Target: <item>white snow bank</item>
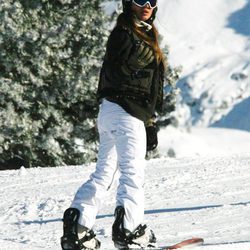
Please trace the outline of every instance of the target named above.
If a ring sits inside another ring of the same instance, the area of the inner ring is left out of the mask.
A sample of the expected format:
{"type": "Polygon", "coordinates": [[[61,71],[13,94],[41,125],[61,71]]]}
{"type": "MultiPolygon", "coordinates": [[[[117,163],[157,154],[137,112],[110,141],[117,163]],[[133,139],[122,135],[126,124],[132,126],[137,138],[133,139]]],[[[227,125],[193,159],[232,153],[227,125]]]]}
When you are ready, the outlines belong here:
{"type": "Polygon", "coordinates": [[[176,157],[187,157],[204,156],[209,157],[218,156],[233,155],[243,153],[250,153],[250,133],[239,130],[216,128],[192,128],[190,132],[184,130],[180,130],[172,127],[168,127],[159,131],[159,150],[160,154],[164,156],[169,155],[170,157],[174,153],[176,157]]]}

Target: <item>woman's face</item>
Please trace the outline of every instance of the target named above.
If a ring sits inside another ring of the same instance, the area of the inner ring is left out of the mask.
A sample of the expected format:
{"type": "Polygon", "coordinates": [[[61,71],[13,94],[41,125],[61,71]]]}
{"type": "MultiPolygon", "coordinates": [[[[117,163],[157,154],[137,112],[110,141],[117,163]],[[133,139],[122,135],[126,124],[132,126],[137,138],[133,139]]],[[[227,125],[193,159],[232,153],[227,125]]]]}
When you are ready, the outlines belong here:
{"type": "Polygon", "coordinates": [[[152,9],[149,4],[144,5],[146,6],[140,7],[136,5],[137,4],[132,3],[132,11],[136,14],[137,18],[143,21],[144,21],[148,20],[151,16],[153,11],[153,7],[152,9]]]}

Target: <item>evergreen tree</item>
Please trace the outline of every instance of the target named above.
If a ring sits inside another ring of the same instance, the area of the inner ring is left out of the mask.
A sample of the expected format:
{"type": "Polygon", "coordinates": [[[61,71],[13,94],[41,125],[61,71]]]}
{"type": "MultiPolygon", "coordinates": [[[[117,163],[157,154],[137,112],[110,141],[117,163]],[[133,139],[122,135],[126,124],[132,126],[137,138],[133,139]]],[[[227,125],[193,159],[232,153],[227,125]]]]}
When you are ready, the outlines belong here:
{"type": "MultiPolygon", "coordinates": [[[[53,166],[75,164],[81,164],[95,159],[97,146],[97,133],[95,125],[98,108],[96,101],[96,90],[103,56],[108,35],[119,13],[113,13],[112,20],[105,16],[100,5],[100,0],[4,0],[0,0],[0,168],[19,167],[23,165],[27,167],[38,166],[53,166]]],[[[170,114],[175,104],[177,89],[175,85],[180,71],[169,67],[166,74],[165,102],[164,111],[158,119],[159,126],[166,126],[172,118],[170,114]]],[[[121,6],[117,7],[121,11],[121,6]]]]}
{"type": "MultiPolygon", "coordinates": [[[[177,87],[177,83],[180,77],[182,70],[182,66],[176,67],[172,67],[167,61],[166,66],[164,78],[164,92],[163,109],[157,120],[157,123],[159,127],[165,127],[169,125],[178,126],[178,121],[175,116],[174,113],[177,103],[177,97],[178,97],[180,93],[180,89],[181,88],[177,87]]],[[[167,59],[169,54],[169,48],[167,45],[162,49],[166,59],[167,59]]]]}
{"type": "Polygon", "coordinates": [[[95,121],[98,106],[95,95],[98,82],[100,66],[104,52],[108,31],[104,27],[107,20],[100,6],[100,0],[4,0],[0,0],[0,147],[0,167],[18,163],[27,166],[52,166],[68,164],[80,164],[95,159],[97,134],[95,128],[95,121]]]}

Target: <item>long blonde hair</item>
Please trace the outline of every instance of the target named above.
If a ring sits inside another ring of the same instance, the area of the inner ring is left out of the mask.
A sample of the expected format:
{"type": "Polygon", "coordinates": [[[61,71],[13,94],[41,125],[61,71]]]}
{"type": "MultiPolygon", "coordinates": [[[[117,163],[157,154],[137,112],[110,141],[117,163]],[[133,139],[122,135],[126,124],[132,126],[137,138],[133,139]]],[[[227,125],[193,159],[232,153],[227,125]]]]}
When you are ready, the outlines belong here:
{"type": "Polygon", "coordinates": [[[132,15],[126,15],[123,13],[121,13],[118,17],[116,26],[123,26],[123,27],[131,29],[135,34],[153,49],[155,54],[156,59],[158,66],[161,62],[162,63],[164,67],[166,64],[166,59],[161,49],[160,48],[158,38],[159,35],[157,30],[154,24],[152,24],[152,28],[151,33],[153,35],[149,35],[147,31],[146,33],[142,28],[135,24],[134,20],[132,15]]]}

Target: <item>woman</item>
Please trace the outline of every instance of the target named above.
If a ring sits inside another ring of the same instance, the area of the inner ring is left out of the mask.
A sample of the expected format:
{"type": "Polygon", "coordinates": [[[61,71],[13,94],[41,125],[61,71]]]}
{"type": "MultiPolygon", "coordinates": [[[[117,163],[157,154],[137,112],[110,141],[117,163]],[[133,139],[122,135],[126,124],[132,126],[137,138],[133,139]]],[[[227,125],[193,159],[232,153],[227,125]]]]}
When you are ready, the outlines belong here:
{"type": "Polygon", "coordinates": [[[148,141],[148,147],[155,147],[157,139],[152,123],[146,138],[145,124],[154,116],[155,111],[161,110],[163,91],[164,59],[158,44],[157,33],[153,23],[157,9],[156,0],[123,0],[123,13],[118,17],[117,24],[111,33],[108,41],[100,78],[97,94],[101,104],[98,116],[98,128],[100,139],[98,158],[95,171],[87,182],[82,185],[77,192],[70,208],[64,212],[64,234],[61,240],[62,249],[99,249],[100,243],[91,229],[95,223],[95,219],[103,200],[112,183],[115,174],[118,170],[120,174],[116,200],[115,219],[112,229],[112,239],[116,247],[122,249],[128,249],[130,245],[148,246],[156,241],[153,232],[143,225],[144,205],[144,175],[146,147],[148,141]]]}

